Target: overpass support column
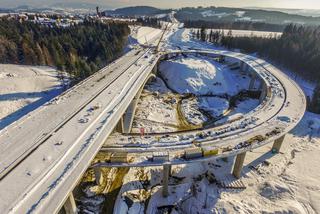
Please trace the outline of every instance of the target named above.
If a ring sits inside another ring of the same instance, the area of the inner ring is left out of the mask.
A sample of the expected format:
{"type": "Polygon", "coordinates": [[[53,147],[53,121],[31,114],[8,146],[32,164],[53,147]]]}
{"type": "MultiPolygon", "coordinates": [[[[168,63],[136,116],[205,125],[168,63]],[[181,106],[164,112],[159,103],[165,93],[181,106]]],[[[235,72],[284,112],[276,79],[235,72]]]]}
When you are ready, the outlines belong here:
{"type": "Polygon", "coordinates": [[[156,75],[158,71],[158,63],[156,63],[154,69],[153,67],[152,73],[156,75]]]}
{"type": "Polygon", "coordinates": [[[267,90],[266,85],[265,83],[262,83],[261,91],[260,98],[259,99],[260,103],[264,100],[267,94],[267,90]]]}
{"type": "Polygon", "coordinates": [[[117,124],[115,128],[116,131],[120,133],[123,133],[124,129],[124,125],[123,116],[122,116],[117,124]]]}
{"type": "Polygon", "coordinates": [[[162,193],[163,197],[167,197],[169,194],[168,188],[169,178],[170,173],[171,169],[171,165],[164,165],[163,168],[163,184],[162,193]]]}
{"type": "Polygon", "coordinates": [[[77,212],[78,214],[76,205],[75,200],[73,194],[74,193],[70,193],[70,194],[64,205],[64,207],[66,214],[77,214],[77,212]]]}
{"type": "Polygon", "coordinates": [[[255,71],[252,75],[249,86],[249,90],[253,90],[254,88],[254,86],[256,81],[257,75],[255,71]]]}
{"type": "Polygon", "coordinates": [[[246,154],[246,152],[239,154],[236,156],[236,159],[234,165],[232,174],[237,178],[240,178],[241,177],[241,173],[243,166],[244,161],[246,154]]]}
{"type": "Polygon", "coordinates": [[[240,61],[240,72],[244,71],[244,62],[242,61],[240,61]]]}
{"type": "Polygon", "coordinates": [[[104,179],[101,168],[97,167],[95,169],[94,167],[94,172],[96,184],[100,186],[101,185],[103,185],[104,179]]]}
{"type": "Polygon", "coordinates": [[[274,141],[273,147],[272,148],[272,152],[277,153],[279,153],[283,142],[285,137],[285,135],[281,137],[274,141]]]}
{"type": "Polygon", "coordinates": [[[242,63],[242,66],[241,71],[243,72],[247,72],[249,67],[247,64],[241,61],[240,67],[242,63]]]}
{"type": "Polygon", "coordinates": [[[219,63],[221,63],[225,62],[225,56],[221,55],[219,57],[219,63]]]}

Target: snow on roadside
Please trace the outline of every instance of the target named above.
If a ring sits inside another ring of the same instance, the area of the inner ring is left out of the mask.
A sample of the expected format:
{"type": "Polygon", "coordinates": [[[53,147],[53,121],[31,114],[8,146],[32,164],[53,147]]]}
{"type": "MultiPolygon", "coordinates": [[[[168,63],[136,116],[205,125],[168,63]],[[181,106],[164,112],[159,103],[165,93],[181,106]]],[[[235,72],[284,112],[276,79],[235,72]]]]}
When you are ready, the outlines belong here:
{"type": "Polygon", "coordinates": [[[131,37],[132,39],[137,41],[140,44],[145,45],[156,44],[155,38],[156,38],[163,32],[161,31],[163,30],[150,27],[141,26],[137,27],[131,26],[131,32],[132,30],[131,37]]]}
{"type": "Polygon", "coordinates": [[[58,78],[58,71],[53,68],[45,66],[30,66],[6,64],[0,64],[0,129],[1,129],[22,117],[56,96],[63,92],[64,88],[63,85],[68,83],[67,79],[63,84],[61,79],[58,78]]]}

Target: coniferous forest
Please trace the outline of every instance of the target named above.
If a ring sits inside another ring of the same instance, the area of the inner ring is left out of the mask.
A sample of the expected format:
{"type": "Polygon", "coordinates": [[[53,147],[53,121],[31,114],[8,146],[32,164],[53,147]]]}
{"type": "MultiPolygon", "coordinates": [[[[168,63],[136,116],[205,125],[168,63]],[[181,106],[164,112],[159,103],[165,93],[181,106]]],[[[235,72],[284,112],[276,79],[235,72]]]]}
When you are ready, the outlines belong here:
{"type": "Polygon", "coordinates": [[[77,79],[83,79],[101,68],[121,55],[126,44],[130,30],[126,23],[102,23],[94,21],[85,21],[81,24],[76,25],[65,28],[52,26],[52,27],[26,22],[21,23],[17,21],[0,19],[0,63],[10,63],[32,65],[45,65],[54,66],[61,70],[68,72],[77,79]]]}
{"type": "Polygon", "coordinates": [[[200,26],[204,26],[209,29],[223,29],[244,30],[264,31],[277,32],[281,32],[285,29],[285,25],[279,24],[273,24],[262,22],[249,22],[251,21],[226,22],[228,21],[222,22],[207,21],[201,20],[196,20],[190,21],[192,20],[187,20],[185,21],[184,22],[184,26],[187,28],[197,28],[200,26]]]}

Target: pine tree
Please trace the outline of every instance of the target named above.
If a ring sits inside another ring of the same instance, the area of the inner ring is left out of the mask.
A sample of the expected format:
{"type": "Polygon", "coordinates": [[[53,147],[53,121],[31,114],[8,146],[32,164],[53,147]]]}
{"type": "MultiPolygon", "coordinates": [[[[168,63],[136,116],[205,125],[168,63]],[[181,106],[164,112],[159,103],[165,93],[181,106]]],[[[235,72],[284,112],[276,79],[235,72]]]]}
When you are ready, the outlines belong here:
{"type": "Polygon", "coordinates": [[[314,90],[310,108],[312,112],[317,113],[319,114],[320,112],[320,83],[318,83],[314,90]]]}
{"type": "MultiPolygon", "coordinates": [[[[127,40],[127,37],[130,31],[127,24],[111,22],[107,24],[90,21],[86,21],[82,24],[77,25],[66,28],[52,27],[41,26],[30,22],[26,22],[22,23],[0,19],[0,63],[22,63],[36,65],[46,65],[55,66],[62,70],[65,70],[73,74],[79,74],[82,68],[83,75],[77,75],[83,78],[105,65],[121,54],[127,40]]],[[[150,19],[150,23],[158,25],[159,21],[150,19]]]]}
{"type": "Polygon", "coordinates": [[[196,36],[197,40],[200,40],[200,30],[198,28],[196,36]]]}
{"type": "Polygon", "coordinates": [[[200,37],[201,41],[206,41],[206,37],[207,37],[206,33],[206,29],[203,25],[201,28],[200,37]]]}

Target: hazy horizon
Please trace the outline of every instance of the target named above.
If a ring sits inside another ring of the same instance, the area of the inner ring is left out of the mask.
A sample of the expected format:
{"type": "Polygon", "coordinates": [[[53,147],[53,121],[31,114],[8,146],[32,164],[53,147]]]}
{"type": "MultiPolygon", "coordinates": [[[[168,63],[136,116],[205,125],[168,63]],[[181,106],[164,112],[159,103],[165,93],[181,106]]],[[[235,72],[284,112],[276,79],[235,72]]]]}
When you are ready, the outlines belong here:
{"type": "Polygon", "coordinates": [[[246,7],[244,8],[253,7],[283,9],[320,9],[320,1],[308,0],[266,0],[262,2],[259,0],[244,0],[240,1],[232,0],[200,0],[196,1],[192,0],[178,0],[174,1],[170,0],[164,0],[160,1],[154,0],[134,0],[136,1],[128,0],[97,0],[93,1],[87,0],[70,0],[66,2],[51,0],[44,0],[40,1],[34,0],[0,0],[0,7],[5,8],[10,8],[25,5],[39,7],[47,7],[52,5],[56,3],[63,3],[67,4],[72,3],[80,3],[93,4],[109,8],[116,8],[130,6],[152,6],[160,8],[174,8],[204,6],[204,7],[213,6],[240,7],[239,8],[246,7]]]}

